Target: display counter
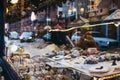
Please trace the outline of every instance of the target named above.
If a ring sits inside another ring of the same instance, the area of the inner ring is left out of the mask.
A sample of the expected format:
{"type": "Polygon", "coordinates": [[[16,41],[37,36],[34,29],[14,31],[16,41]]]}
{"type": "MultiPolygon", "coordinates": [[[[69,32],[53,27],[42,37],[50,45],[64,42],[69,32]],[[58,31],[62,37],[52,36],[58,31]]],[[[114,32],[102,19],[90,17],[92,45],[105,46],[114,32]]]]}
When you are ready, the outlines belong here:
{"type": "MultiPolygon", "coordinates": [[[[108,79],[108,80],[113,78],[120,77],[120,62],[119,60],[115,60],[113,59],[112,61],[113,54],[112,56],[112,53],[110,58],[110,54],[109,57],[111,60],[103,60],[99,61],[98,58],[98,54],[96,59],[92,59],[95,60],[94,62],[91,60],[90,59],[91,58],[96,56],[91,56],[93,57],[89,56],[90,57],[86,56],[78,56],[75,58],[71,58],[67,56],[68,57],[64,56],[56,59],[54,57],[52,58],[47,58],[52,62],[48,62],[45,64],[47,64],[53,68],[68,68],[72,70],[74,70],[80,73],[80,75],[83,75],[80,78],[80,80],[86,80],[86,79],[83,78],[88,78],[87,80],[91,80],[91,77],[94,80],[104,80],[108,79]],[[89,58],[90,61],[90,62],[86,60],[88,60],[89,58]],[[96,60],[97,58],[97,62],[96,60]],[[88,77],[85,77],[86,76],[88,77]]],[[[118,57],[119,55],[120,54],[115,54],[114,56],[118,57]]],[[[103,58],[103,55],[102,56],[103,58]]]]}

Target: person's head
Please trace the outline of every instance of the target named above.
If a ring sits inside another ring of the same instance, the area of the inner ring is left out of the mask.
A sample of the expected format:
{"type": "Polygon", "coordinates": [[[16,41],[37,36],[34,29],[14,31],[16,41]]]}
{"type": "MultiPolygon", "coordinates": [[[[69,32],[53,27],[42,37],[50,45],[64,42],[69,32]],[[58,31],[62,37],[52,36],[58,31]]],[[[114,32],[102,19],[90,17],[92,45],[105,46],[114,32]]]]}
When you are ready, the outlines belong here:
{"type": "Polygon", "coordinates": [[[92,34],[90,32],[86,32],[84,35],[84,37],[88,39],[88,38],[92,38],[92,34]]]}
{"type": "Polygon", "coordinates": [[[86,32],[85,35],[91,35],[91,33],[90,32],[86,32]]]}

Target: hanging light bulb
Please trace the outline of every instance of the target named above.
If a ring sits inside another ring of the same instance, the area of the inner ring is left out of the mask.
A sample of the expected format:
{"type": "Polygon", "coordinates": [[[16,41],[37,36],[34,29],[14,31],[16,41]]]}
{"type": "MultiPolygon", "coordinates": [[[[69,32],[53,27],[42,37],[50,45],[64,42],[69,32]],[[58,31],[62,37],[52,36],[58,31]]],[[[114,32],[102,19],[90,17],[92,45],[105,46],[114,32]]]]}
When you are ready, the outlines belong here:
{"type": "Polygon", "coordinates": [[[13,5],[14,4],[18,3],[18,0],[12,0],[10,1],[13,5]]]}

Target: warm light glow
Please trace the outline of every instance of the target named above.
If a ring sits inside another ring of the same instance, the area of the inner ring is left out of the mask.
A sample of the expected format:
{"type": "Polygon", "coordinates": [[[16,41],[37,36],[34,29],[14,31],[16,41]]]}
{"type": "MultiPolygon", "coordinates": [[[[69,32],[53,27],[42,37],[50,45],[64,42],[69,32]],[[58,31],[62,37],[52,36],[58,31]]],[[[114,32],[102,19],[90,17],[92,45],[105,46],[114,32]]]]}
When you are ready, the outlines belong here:
{"type": "Polygon", "coordinates": [[[34,12],[32,12],[31,15],[31,21],[35,21],[37,19],[36,16],[34,12]]]}
{"type": "Polygon", "coordinates": [[[75,12],[77,11],[76,8],[73,8],[72,11],[75,12]]]}
{"type": "Polygon", "coordinates": [[[84,12],[84,8],[80,8],[80,12],[83,13],[84,12]]]}
{"type": "Polygon", "coordinates": [[[6,13],[10,12],[9,11],[7,7],[6,9],[6,13]]]}
{"type": "Polygon", "coordinates": [[[72,10],[70,8],[68,11],[68,14],[71,14],[72,12],[72,10]]]}
{"type": "Polygon", "coordinates": [[[18,3],[18,0],[11,0],[11,3],[14,4],[18,3]]]}

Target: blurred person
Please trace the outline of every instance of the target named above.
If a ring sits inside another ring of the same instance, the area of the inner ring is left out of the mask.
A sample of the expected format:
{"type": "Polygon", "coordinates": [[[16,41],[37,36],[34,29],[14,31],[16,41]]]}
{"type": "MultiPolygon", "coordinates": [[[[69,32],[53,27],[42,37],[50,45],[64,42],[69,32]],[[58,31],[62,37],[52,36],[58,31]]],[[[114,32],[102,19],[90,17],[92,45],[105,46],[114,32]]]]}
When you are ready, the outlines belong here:
{"type": "Polygon", "coordinates": [[[86,33],[82,35],[79,41],[79,45],[78,43],[79,47],[80,47],[85,50],[89,48],[97,48],[99,51],[99,48],[95,41],[94,40],[90,32],[86,32],[86,33]]]}
{"type": "Polygon", "coordinates": [[[62,27],[60,23],[59,23],[55,25],[54,28],[55,29],[59,29],[56,31],[51,31],[51,41],[56,44],[59,45],[67,44],[66,43],[66,31],[59,31],[65,28],[64,27],[63,25],[62,27]]]}

